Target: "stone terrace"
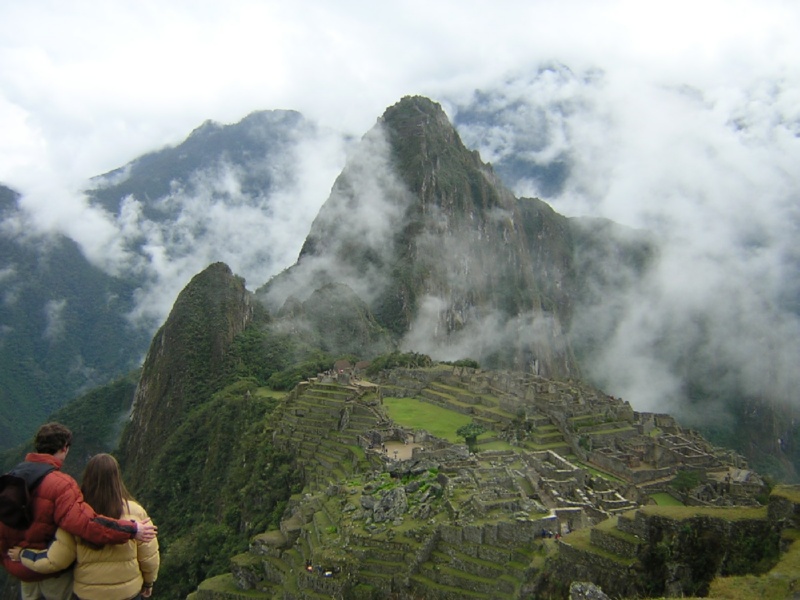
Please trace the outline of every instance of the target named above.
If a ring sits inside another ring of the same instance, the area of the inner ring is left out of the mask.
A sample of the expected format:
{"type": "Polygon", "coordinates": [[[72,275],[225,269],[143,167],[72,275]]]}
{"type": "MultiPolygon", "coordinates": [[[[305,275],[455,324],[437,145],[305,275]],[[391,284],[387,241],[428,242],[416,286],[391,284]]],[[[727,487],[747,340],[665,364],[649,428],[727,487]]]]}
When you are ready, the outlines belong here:
{"type": "MultiPolygon", "coordinates": [[[[571,382],[555,382],[535,377],[453,368],[391,370],[378,386],[359,382],[356,377],[322,377],[299,385],[286,400],[274,433],[275,445],[296,453],[304,466],[305,489],[293,499],[279,529],[255,536],[250,551],[232,559],[231,573],[203,583],[194,600],[225,598],[383,598],[393,594],[398,598],[518,598],[539,567],[550,535],[585,531],[585,551],[607,566],[628,565],[634,552],[629,533],[605,527],[590,535],[587,527],[635,509],[646,497],[646,483],[664,485],[682,465],[719,473],[736,463],[735,456],[719,452],[690,431],[684,431],[667,416],[633,412],[628,403],[571,382]],[[395,460],[380,450],[382,443],[407,440],[413,435],[390,421],[382,405],[382,394],[413,397],[472,416],[512,447],[470,454],[465,447],[413,432],[422,443],[407,460],[395,460]]],[[[731,488],[730,478],[718,486],[731,488]]]]}

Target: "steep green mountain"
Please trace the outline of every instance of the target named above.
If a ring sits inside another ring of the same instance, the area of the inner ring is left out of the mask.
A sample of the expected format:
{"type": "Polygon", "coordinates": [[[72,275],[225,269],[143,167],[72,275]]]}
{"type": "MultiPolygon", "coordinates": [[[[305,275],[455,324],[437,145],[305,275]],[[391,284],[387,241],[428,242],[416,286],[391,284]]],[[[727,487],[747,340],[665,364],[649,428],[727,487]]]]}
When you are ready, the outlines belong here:
{"type": "Polygon", "coordinates": [[[158,593],[161,598],[182,598],[206,576],[226,571],[229,556],[246,548],[250,536],[278,523],[288,498],[299,483],[301,474],[294,465],[295,457],[272,446],[270,416],[282,395],[264,388],[258,377],[268,378],[272,371],[262,363],[269,357],[291,355],[292,344],[279,336],[268,340],[269,317],[253,300],[242,279],[233,275],[227,266],[217,262],[192,279],[179,296],[168,319],[153,339],[133,400],[131,416],[123,435],[119,454],[128,484],[159,525],[163,561],[158,593]]]}
{"type": "Polygon", "coordinates": [[[46,416],[72,398],[138,366],[150,334],[132,325],[125,317],[133,308],[135,283],[109,275],[90,263],[71,239],[58,235],[36,235],[25,226],[23,215],[17,206],[18,194],[8,188],[0,186],[0,417],[0,450],[27,441],[46,416]]]}
{"type": "Polygon", "coordinates": [[[218,262],[195,276],[178,298],[167,320],[154,337],[142,368],[142,372],[133,402],[131,422],[122,439],[121,451],[131,485],[141,489],[151,472],[152,451],[163,444],[171,432],[180,427],[191,410],[208,402],[218,388],[226,353],[234,338],[243,331],[253,319],[256,310],[241,278],[234,277],[227,265],[218,262]]]}
{"type": "MultiPolygon", "coordinates": [[[[257,293],[274,312],[290,299],[306,297],[315,289],[330,283],[344,283],[364,300],[379,324],[393,333],[399,346],[452,360],[469,356],[490,367],[511,367],[556,376],[577,376],[580,370],[565,334],[582,282],[575,275],[582,268],[575,250],[585,231],[537,199],[516,199],[475,152],[466,149],[440,106],[424,97],[406,97],[386,111],[372,130],[366,134],[335,183],[330,196],[315,219],[296,264],[274,278],[257,293]]],[[[632,257],[625,244],[638,250],[636,257],[647,256],[647,242],[644,238],[617,244],[617,263],[632,257]]],[[[614,236],[605,236],[607,244],[618,243],[614,236]]]]}

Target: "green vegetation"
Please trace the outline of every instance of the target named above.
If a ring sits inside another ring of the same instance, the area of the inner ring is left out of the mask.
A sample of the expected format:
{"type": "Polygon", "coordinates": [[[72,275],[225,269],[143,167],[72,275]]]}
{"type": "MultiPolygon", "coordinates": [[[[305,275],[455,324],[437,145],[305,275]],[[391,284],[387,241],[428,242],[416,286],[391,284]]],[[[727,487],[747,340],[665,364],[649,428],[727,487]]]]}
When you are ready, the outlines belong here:
{"type": "MultiPolygon", "coordinates": [[[[50,414],[89,389],[101,386],[137,367],[139,358],[149,343],[150,332],[132,327],[126,316],[133,307],[132,290],[136,287],[135,283],[110,276],[88,262],[77,244],[66,237],[51,235],[45,242],[28,231],[27,242],[22,244],[12,235],[0,235],[0,269],[4,274],[2,285],[4,297],[0,311],[3,326],[0,347],[0,450],[6,450],[28,441],[50,414]]],[[[0,209],[5,204],[3,198],[10,190],[0,185],[0,209]]]]}
{"type": "Polygon", "coordinates": [[[656,520],[650,521],[650,543],[640,555],[642,563],[641,586],[650,595],[664,594],[668,574],[679,569],[684,573],[681,584],[683,592],[689,596],[707,596],[713,579],[719,576],[734,576],[757,575],[765,573],[777,563],[779,552],[778,533],[766,521],[766,508],[745,510],[741,508],[717,509],[690,507],[648,507],[643,510],[647,515],[678,515],[678,525],[656,520]]]}
{"type": "Polygon", "coordinates": [[[391,418],[399,424],[412,429],[424,429],[433,435],[455,443],[460,442],[460,437],[457,433],[458,428],[467,425],[471,420],[469,416],[419,400],[411,398],[399,398],[385,397],[383,402],[391,418]]]}
{"type": "Polygon", "coordinates": [[[707,598],[716,598],[728,600],[785,600],[791,597],[798,578],[782,577],[748,575],[737,577],[718,577],[711,582],[707,598]]]}
{"type": "Polygon", "coordinates": [[[667,493],[659,493],[651,494],[649,498],[653,499],[658,506],[683,506],[685,505],[673,496],[667,493]]]}
{"type": "Polygon", "coordinates": [[[745,506],[725,507],[681,506],[662,506],[648,505],[639,509],[650,515],[658,515],[678,520],[689,519],[697,517],[713,517],[730,521],[751,520],[761,520],[766,519],[767,513],[767,507],[749,507],[745,506]]]}
{"type": "Polygon", "coordinates": [[[784,485],[777,485],[772,489],[772,493],[777,496],[784,498],[794,503],[800,504],[800,490],[796,486],[792,487],[784,485]]]}
{"type": "Polygon", "coordinates": [[[471,420],[471,422],[462,426],[457,429],[456,433],[459,437],[463,437],[470,450],[474,452],[476,448],[477,440],[478,436],[486,432],[486,428],[481,424],[471,420]]]}
{"type": "MultiPolygon", "coordinates": [[[[88,458],[100,452],[111,452],[116,448],[120,433],[129,413],[138,378],[138,372],[137,371],[104,386],[98,387],[79,397],[49,416],[47,420],[60,422],[68,426],[74,434],[71,453],[64,465],[63,470],[79,480],[88,458]]],[[[31,441],[19,447],[4,452],[0,464],[3,472],[24,458],[26,452],[33,451],[32,436],[31,441]]]]}
{"type": "Polygon", "coordinates": [[[184,597],[206,578],[227,572],[229,557],[246,550],[250,536],[278,525],[290,494],[300,491],[301,479],[293,458],[272,448],[270,423],[276,400],[258,390],[253,383],[244,380],[229,386],[215,395],[210,402],[193,410],[167,440],[138,495],[158,525],[162,547],[162,572],[159,578],[159,596],[169,598],[184,597]]]}
{"type": "Polygon", "coordinates": [[[334,360],[323,355],[319,355],[317,359],[308,360],[280,371],[273,373],[268,379],[267,383],[272,389],[287,391],[293,389],[297,384],[333,367],[334,360]]]}
{"type": "Polygon", "coordinates": [[[479,451],[494,450],[510,450],[516,448],[504,440],[494,440],[490,442],[478,442],[477,448],[479,451]]]}
{"type": "Polygon", "coordinates": [[[692,489],[698,486],[701,481],[701,475],[696,471],[683,469],[678,471],[678,472],[674,478],[670,483],[671,486],[684,495],[685,495],[692,489]]]}
{"type": "Polygon", "coordinates": [[[623,480],[617,477],[599,469],[597,467],[589,465],[576,459],[572,461],[578,466],[588,471],[594,475],[613,481],[618,482],[622,482],[623,480]]]}
{"type": "Polygon", "coordinates": [[[456,367],[465,367],[475,369],[480,369],[480,364],[475,360],[466,358],[453,361],[441,361],[441,365],[442,364],[450,365],[456,367]]]}
{"type": "Polygon", "coordinates": [[[627,567],[633,566],[636,561],[632,558],[625,558],[602,549],[591,544],[590,536],[591,534],[591,529],[585,528],[570,533],[565,539],[566,542],[575,547],[591,553],[611,561],[625,565],[627,567]]]}

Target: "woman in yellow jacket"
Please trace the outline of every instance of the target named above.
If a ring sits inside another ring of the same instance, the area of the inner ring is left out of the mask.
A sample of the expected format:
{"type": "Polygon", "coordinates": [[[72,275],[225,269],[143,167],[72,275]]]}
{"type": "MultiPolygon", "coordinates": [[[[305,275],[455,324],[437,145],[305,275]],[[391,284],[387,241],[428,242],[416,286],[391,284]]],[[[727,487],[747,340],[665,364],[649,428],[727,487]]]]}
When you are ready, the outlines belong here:
{"type": "MultiPolygon", "coordinates": [[[[124,544],[95,547],[59,528],[53,541],[47,550],[14,549],[8,553],[14,560],[17,555],[25,566],[40,573],[50,573],[66,569],[75,561],[73,594],[80,600],[128,600],[138,598],[149,598],[158,572],[160,560],[157,537],[149,542],[139,542],[132,540],[124,544]]],[[[143,507],[135,502],[122,481],[119,466],[115,458],[108,454],[98,454],[90,459],[84,473],[81,487],[85,500],[99,514],[120,519],[144,521],[150,519],[143,507]]]]}

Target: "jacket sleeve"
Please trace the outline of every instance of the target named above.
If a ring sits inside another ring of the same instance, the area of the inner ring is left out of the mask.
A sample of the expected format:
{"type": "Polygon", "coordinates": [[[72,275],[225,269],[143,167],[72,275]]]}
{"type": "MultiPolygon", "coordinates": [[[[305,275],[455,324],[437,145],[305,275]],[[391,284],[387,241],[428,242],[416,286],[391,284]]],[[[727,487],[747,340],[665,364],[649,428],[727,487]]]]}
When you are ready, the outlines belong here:
{"type": "Polygon", "coordinates": [[[68,568],[76,560],[76,545],[75,538],[60,527],[56,532],[56,537],[47,549],[43,550],[23,549],[20,555],[20,560],[24,566],[39,573],[46,574],[57,572],[68,568]]]}
{"type": "Polygon", "coordinates": [[[70,478],[64,478],[64,488],[56,497],[55,502],[54,519],[56,524],[70,533],[98,546],[123,543],[135,537],[137,529],[136,523],[130,520],[126,521],[113,519],[96,514],[90,506],[84,502],[82,494],[76,482],[70,478]]]}
{"type": "MultiPolygon", "coordinates": [[[[157,537],[148,542],[137,542],[137,558],[139,563],[139,567],[145,584],[151,584],[156,581],[160,564],[160,555],[158,541],[157,537]]],[[[148,518],[147,513],[142,508],[142,515],[137,515],[137,518],[142,521],[148,518]]]]}

